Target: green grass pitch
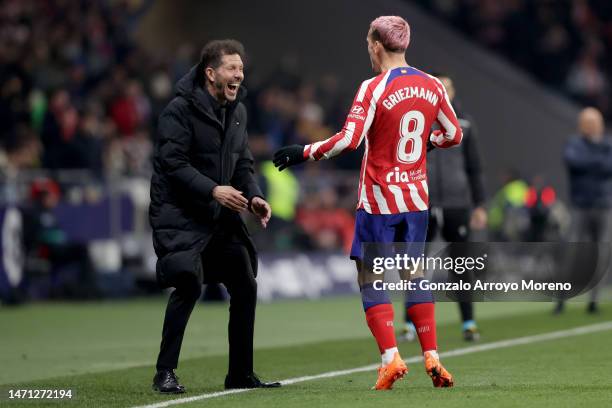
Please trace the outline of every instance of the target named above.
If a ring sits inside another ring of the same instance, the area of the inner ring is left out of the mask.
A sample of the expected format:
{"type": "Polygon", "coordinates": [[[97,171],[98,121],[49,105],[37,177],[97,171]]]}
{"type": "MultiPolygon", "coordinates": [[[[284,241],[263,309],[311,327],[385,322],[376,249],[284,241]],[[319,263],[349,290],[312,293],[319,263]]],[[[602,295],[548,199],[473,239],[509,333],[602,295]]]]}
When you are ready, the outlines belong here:
{"type": "MultiPolygon", "coordinates": [[[[198,304],[186,333],[180,366],[177,372],[189,392],[180,396],[159,396],[150,390],[165,300],[158,299],[95,303],[41,303],[14,309],[0,308],[0,406],[18,406],[131,407],[221,391],[227,363],[227,305],[198,304]],[[7,390],[12,388],[47,389],[73,388],[76,393],[72,401],[8,401],[7,390]]],[[[443,407],[597,407],[612,406],[612,330],[443,358],[443,364],[455,375],[456,387],[452,389],[434,389],[420,362],[409,364],[410,372],[392,391],[378,392],[369,390],[377,378],[374,370],[293,384],[276,390],[257,390],[175,405],[182,407],[276,407],[367,407],[382,403],[386,406],[443,407]]],[[[266,380],[284,379],[358,367],[379,362],[377,350],[365,324],[359,298],[355,296],[313,301],[287,301],[258,305],[255,364],[257,373],[266,380]]],[[[543,303],[485,303],[475,305],[482,336],[481,344],[588,325],[611,320],[612,306],[604,303],[601,314],[594,316],[584,314],[584,303],[571,303],[563,316],[551,317],[551,305],[543,303]]],[[[440,352],[470,346],[461,340],[457,306],[439,302],[437,309],[440,352]]],[[[401,343],[400,350],[405,358],[419,355],[418,343],[401,343]]],[[[400,304],[396,303],[396,317],[401,318],[400,304]]]]}

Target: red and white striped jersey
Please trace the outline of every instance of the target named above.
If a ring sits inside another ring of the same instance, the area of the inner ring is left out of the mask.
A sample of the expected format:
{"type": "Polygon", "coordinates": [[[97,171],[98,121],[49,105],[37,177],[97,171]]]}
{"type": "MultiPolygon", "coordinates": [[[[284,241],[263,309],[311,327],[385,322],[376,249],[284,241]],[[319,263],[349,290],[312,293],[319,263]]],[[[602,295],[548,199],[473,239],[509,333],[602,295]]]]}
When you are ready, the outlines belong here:
{"type": "Polygon", "coordinates": [[[385,72],[361,84],[342,130],[329,139],[304,146],[304,156],[311,160],[329,159],[344,151],[356,149],[365,138],[365,150],[360,173],[358,208],[372,214],[392,214],[428,210],[428,192],[426,162],[427,143],[433,123],[437,122],[444,133],[435,146],[446,148],[459,144],[462,138],[462,131],[443,85],[438,79],[412,67],[400,67],[385,72]]]}

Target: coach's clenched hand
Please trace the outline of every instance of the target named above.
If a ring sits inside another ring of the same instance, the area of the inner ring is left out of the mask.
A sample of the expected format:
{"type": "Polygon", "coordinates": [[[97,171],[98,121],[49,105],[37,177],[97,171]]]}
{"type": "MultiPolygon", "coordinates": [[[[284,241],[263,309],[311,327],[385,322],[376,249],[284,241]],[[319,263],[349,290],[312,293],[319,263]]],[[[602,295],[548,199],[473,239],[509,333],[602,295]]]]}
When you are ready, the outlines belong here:
{"type": "Polygon", "coordinates": [[[283,147],[275,152],[273,160],[275,166],[281,171],[290,166],[294,165],[299,164],[307,160],[304,156],[304,146],[300,145],[292,145],[283,147]]]}
{"type": "Polygon", "coordinates": [[[212,194],[214,199],[220,203],[223,206],[235,211],[239,212],[247,209],[248,201],[242,194],[242,192],[237,190],[231,186],[216,186],[213,190],[212,194]]]}

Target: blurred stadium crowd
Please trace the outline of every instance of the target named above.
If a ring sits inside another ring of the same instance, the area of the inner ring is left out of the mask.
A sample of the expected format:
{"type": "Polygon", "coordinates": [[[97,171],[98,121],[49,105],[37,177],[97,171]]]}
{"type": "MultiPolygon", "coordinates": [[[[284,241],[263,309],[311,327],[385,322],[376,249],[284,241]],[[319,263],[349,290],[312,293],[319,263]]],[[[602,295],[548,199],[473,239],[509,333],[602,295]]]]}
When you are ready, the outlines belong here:
{"type": "Polygon", "coordinates": [[[150,148],[150,121],[168,99],[170,84],[164,86],[163,67],[131,42],[130,31],[147,3],[130,10],[128,2],[74,1],[3,1],[1,8],[0,57],[2,62],[0,112],[3,125],[2,144],[7,155],[7,165],[54,170],[63,169],[88,169],[100,176],[107,170],[113,169],[127,174],[147,171],[150,148]],[[20,160],[11,160],[15,155],[20,160]]]}
{"type": "MultiPolygon", "coordinates": [[[[0,5],[0,140],[1,198],[4,206],[15,205],[25,208],[26,257],[45,258],[53,263],[75,262],[85,266],[90,261],[82,258],[84,241],[74,245],[58,214],[60,202],[71,206],[61,211],[76,216],[79,205],[96,206],[109,197],[125,195],[132,200],[129,228],[123,228],[124,216],[119,214],[118,228],[111,228],[110,237],[117,240],[127,231],[141,238],[144,246],[150,246],[147,221],[148,187],[152,141],[158,115],[173,95],[173,85],[197,61],[200,44],[185,44],[171,53],[145,51],[135,40],[133,31],[152,1],[75,1],[1,0],[0,5]]],[[[362,153],[358,151],[320,166],[306,166],[293,172],[278,173],[270,161],[272,151],[279,146],[294,143],[308,143],[326,138],[342,126],[352,95],[345,93],[339,79],[330,74],[311,83],[300,76],[296,58],[281,58],[277,71],[263,79],[247,63],[246,85],[249,90],[248,104],[251,149],[256,159],[261,183],[275,215],[268,232],[253,234],[261,251],[313,249],[328,251],[348,250],[352,239],[355,190],[362,153]]],[[[574,1],[571,8],[557,7],[550,1],[453,1],[431,0],[423,2],[428,8],[443,15],[485,45],[507,55],[546,82],[608,112],[609,48],[612,44],[612,27],[605,13],[607,2],[574,1]]],[[[536,180],[532,185],[511,174],[492,201],[490,219],[499,239],[542,239],[550,236],[534,235],[534,229],[552,229],[556,237],[567,223],[566,211],[551,211],[560,206],[552,188],[536,180]]]]}
{"type": "Polygon", "coordinates": [[[612,2],[605,0],[536,0],[418,0],[429,10],[445,19],[482,45],[503,55],[532,74],[544,83],[574,98],[580,103],[598,107],[608,119],[612,117],[612,107],[609,94],[612,75],[612,2]]]}
{"type": "MultiPolygon", "coordinates": [[[[141,49],[131,33],[151,2],[61,1],[18,1],[6,0],[1,2],[0,59],[2,66],[0,73],[1,166],[5,182],[2,197],[4,202],[26,203],[41,196],[33,190],[45,189],[45,194],[60,194],[67,199],[83,194],[65,194],[80,189],[87,191],[97,187],[104,194],[110,176],[135,177],[147,183],[150,176],[150,156],[157,117],[173,95],[173,85],[198,59],[198,45],[186,43],[174,53],[154,53],[141,49]],[[44,183],[32,183],[42,176],[50,180],[44,183]]],[[[250,71],[246,75],[249,92],[250,128],[253,152],[261,166],[264,184],[270,193],[283,183],[267,160],[274,148],[287,143],[305,143],[327,137],[344,122],[344,107],[351,101],[342,96],[337,79],[332,76],[322,78],[320,83],[307,83],[296,73],[297,61],[287,57],[269,79],[249,81],[250,71]]],[[[298,219],[309,225],[308,231],[317,235],[317,225],[335,225],[332,233],[323,232],[320,237],[312,237],[307,233],[297,234],[301,247],[317,247],[316,242],[331,249],[347,247],[352,229],[350,210],[355,198],[337,186],[352,186],[353,178],[347,184],[341,175],[305,188],[301,201],[304,208],[297,213],[298,219]]],[[[294,194],[277,201],[281,221],[293,221],[296,215],[298,183],[291,177],[294,194]]],[[[355,155],[329,165],[342,169],[359,168],[359,156],[355,155]]],[[[275,245],[285,248],[296,246],[283,234],[275,245]]],[[[148,192],[142,189],[138,202],[147,201],[148,192]]],[[[100,194],[84,194],[86,198],[100,194]]]]}

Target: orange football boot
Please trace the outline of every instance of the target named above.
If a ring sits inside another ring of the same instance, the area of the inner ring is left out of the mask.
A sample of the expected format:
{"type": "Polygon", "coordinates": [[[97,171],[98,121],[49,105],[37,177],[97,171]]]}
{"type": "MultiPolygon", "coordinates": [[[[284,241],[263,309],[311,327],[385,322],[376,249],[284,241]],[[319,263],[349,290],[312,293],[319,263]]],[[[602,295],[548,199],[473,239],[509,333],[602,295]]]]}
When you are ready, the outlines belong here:
{"type": "Polygon", "coordinates": [[[427,374],[431,377],[434,387],[453,387],[454,381],[452,376],[441,364],[438,357],[431,352],[425,352],[424,357],[424,362],[427,374]]]}
{"type": "Polygon", "coordinates": [[[405,363],[401,358],[398,352],[396,352],[392,361],[389,365],[381,366],[378,370],[378,378],[375,385],[372,389],[379,390],[388,390],[392,389],[394,382],[402,378],[408,371],[408,369],[405,363]]]}

